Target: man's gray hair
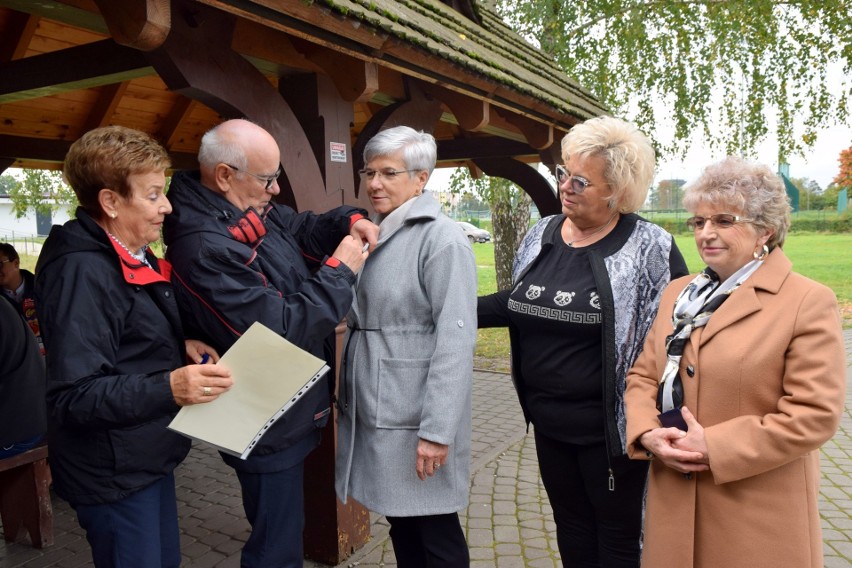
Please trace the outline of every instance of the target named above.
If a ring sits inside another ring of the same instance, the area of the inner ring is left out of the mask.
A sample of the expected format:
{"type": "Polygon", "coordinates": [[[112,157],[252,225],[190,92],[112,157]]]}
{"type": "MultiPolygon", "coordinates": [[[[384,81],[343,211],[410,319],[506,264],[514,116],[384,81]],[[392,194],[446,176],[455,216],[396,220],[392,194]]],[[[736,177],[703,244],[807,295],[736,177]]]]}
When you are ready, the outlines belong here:
{"type": "Polygon", "coordinates": [[[247,160],[244,148],[233,138],[224,134],[220,129],[223,123],[212,128],[204,134],[201,140],[198,156],[199,164],[204,168],[212,168],[221,163],[228,164],[241,170],[245,170],[247,166],[247,160]]]}

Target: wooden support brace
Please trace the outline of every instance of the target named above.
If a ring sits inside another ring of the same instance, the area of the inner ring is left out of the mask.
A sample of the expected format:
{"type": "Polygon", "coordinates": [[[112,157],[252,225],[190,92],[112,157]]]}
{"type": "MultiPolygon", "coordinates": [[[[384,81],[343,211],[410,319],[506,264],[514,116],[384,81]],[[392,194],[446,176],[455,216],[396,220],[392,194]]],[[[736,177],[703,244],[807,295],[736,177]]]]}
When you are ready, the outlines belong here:
{"type": "Polygon", "coordinates": [[[490,123],[490,103],[486,100],[477,99],[437,85],[419,81],[419,86],[425,93],[447,105],[461,128],[466,131],[475,132],[484,130],[490,123]]]}
{"type": "Polygon", "coordinates": [[[553,186],[535,169],[529,165],[511,158],[482,158],[473,161],[486,175],[500,177],[507,179],[517,185],[531,196],[542,217],[559,213],[562,208],[553,186]]]}
{"type": "Polygon", "coordinates": [[[123,0],[119,2],[112,0],[94,0],[98,7],[108,27],[110,33],[117,43],[143,51],[150,51],[159,47],[165,42],[171,27],[171,13],[169,0],[123,0]]]}
{"type": "Polygon", "coordinates": [[[553,144],[554,138],[554,130],[552,125],[533,120],[524,116],[504,111],[497,110],[501,117],[507,122],[518,128],[528,141],[529,145],[538,150],[547,148],[553,144]]]}

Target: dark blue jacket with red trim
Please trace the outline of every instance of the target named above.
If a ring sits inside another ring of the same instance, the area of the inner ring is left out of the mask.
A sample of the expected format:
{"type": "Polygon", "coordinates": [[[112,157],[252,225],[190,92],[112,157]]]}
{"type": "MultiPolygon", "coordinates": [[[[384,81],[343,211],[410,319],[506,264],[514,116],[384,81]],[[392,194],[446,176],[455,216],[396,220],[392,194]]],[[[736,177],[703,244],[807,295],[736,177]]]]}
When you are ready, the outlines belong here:
{"type": "MultiPolygon", "coordinates": [[[[172,179],[168,195],[174,212],[166,218],[164,229],[167,257],[174,267],[172,278],[187,333],[207,341],[222,354],[257,320],[300,347],[329,362],[334,362],[334,329],[347,313],[352,302],[355,276],[346,266],[327,258],[349,232],[351,223],[365,215],[364,211],[344,205],[325,214],[299,213],[284,205],[271,204],[261,217],[252,210],[240,211],[223,197],[200,184],[198,173],[177,172],[172,179]]],[[[275,465],[265,466],[263,457],[293,446],[317,432],[327,421],[332,383],[326,379],[324,383],[315,385],[298,403],[265,434],[246,463],[229,460],[234,466],[253,471],[275,470],[275,465]]]]}
{"type": "Polygon", "coordinates": [[[61,226],[54,226],[41,251],[36,272],[36,306],[47,353],[48,442],[55,489],[60,496],[74,504],[112,503],[145,488],[169,473],[188,453],[190,442],[165,428],[179,409],[170,389],[170,371],[185,364],[185,344],[167,264],[148,253],[148,260],[159,272],[134,259],[108,236],[84,210],[78,209],[77,218],[61,226]]]}

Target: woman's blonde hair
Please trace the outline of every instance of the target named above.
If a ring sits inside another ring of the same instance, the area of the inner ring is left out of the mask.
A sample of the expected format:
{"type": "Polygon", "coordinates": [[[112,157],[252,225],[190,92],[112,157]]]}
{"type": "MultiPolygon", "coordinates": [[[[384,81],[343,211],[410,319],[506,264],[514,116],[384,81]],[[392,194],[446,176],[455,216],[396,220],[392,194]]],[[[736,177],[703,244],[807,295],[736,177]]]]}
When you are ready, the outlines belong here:
{"type": "Polygon", "coordinates": [[[605,174],[606,180],[613,194],[609,199],[609,207],[623,213],[632,213],[640,209],[644,203],[655,174],[655,152],[648,138],[633,124],[608,116],[600,116],[586,121],[573,127],[563,139],[561,145],[563,162],[573,155],[585,157],[601,157],[606,163],[605,174]]]}

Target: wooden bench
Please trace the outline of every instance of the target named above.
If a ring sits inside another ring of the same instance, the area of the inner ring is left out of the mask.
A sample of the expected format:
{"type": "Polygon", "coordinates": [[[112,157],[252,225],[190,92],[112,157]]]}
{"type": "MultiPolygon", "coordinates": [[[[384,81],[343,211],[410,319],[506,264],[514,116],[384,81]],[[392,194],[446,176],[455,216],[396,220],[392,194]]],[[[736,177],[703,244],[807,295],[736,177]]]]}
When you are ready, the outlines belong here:
{"type": "Polygon", "coordinates": [[[53,544],[53,513],[49,488],[51,481],[50,469],[47,462],[48,450],[46,445],[40,445],[25,452],[5,459],[0,459],[0,515],[5,540],[26,544],[28,534],[30,543],[37,548],[42,548],[53,544]]]}

